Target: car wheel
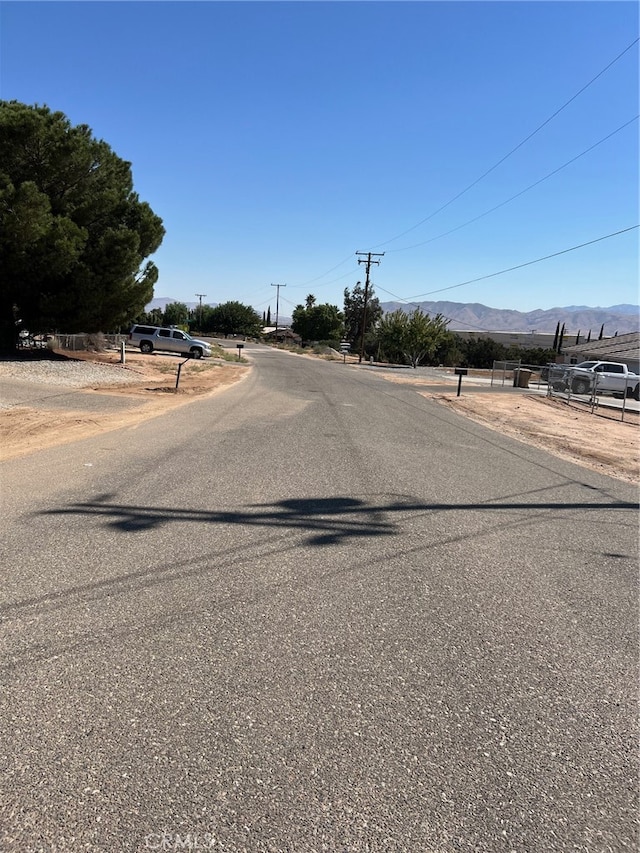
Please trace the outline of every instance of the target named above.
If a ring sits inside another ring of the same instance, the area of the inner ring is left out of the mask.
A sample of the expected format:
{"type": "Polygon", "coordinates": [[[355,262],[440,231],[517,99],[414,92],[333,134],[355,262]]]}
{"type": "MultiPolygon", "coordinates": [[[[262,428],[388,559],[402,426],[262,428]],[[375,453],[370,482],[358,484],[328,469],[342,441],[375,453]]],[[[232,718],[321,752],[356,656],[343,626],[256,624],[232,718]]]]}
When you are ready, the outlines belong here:
{"type": "Polygon", "coordinates": [[[153,350],[153,346],[150,342],[146,341],[142,341],[140,345],[140,349],[142,353],[148,354],[152,352],[153,350]]]}
{"type": "Polygon", "coordinates": [[[190,350],[190,354],[193,358],[198,359],[202,358],[202,350],[198,348],[193,348],[190,350]]]}
{"type": "Polygon", "coordinates": [[[632,394],[634,400],[639,401],[640,401],[640,382],[635,388],[632,394]]]}
{"type": "Polygon", "coordinates": [[[574,381],[573,385],[573,389],[574,393],[579,394],[589,394],[590,384],[587,380],[579,379],[574,381]]]}

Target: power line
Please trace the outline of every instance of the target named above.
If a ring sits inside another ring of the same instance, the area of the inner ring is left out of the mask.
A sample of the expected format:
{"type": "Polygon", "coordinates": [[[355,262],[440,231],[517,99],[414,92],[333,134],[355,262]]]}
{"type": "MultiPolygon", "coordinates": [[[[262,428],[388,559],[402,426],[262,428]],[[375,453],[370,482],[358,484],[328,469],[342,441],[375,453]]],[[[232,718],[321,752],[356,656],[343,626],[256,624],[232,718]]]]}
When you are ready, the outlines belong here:
{"type": "MultiPolygon", "coordinates": [[[[352,259],[352,254],[350,254],[337,264],[322,274],[298,285],[295,287],[304,287],[317,281],[337,269],[341,266],[348,261],[352,259]]],[[[351,273],[347,273],[348,276],[351,273]]]]}
{"type": "Polygon", "coordinates": [[[410,302],[416,299],[454,289],[491,278],[535,264],[594,244],[619,235],[631,231],[640,227],[638,224],[595,239],[548,255],[543,257],[486,275],[466,281],[460,283],[421,294],[416,295],[407,300],[410,302]]]}
{"type": "Polygon", "coordinates": [[[439,239],[455,232],[479,220],[509,203],[545,181],[582,157],[640,118],[639,114],[634,117],[585,150],[535,182],[499,204],[469,220],[447,231],[419,243],[395,249],[387,250],[391,253],[404,251],[426,245],[439,239]]]}
{"type": "MultiPolygon", "coordinates": [[[[444,319],[453,322],[459,323],[465,326],[468,326],[471,331],[477,331],[489,333],[503,330],[491,330],[480,327],[476,324],[472,324],[455,317],[451,317],[447,315],[441,314],[444,319]]],[[[422,311],[420,303],[410,301],[398,296],[383,288],[378,286],[378,290],[387,294],[399,302],[403,302],[408,306],[412,306],[422,311]]],[[[522,332],[526,332],[528,330],[522,330],[522,332]]],[[[513,331],[518,332],[518,330],[514,330],[513,331]]]]}
{"type": "MultiPolygon", "coordinates": [[[[447,202],[432,213],[411,227],[372,248],[383,246],[409,233],[434,217],[473,188],[531,139],[557,116],[576,99],[640,41],[640,38],[636,38],[560,107],[517,145],[474,181],[447,202]]],[[[294,287],[305,287],[323,278],[346,263],[353,255],[349,255],[322,274],[310,279],[294,287]]],[[[388,251],[403,251],[430,242],[453,232],[449,231],[421,243],[400,249],[388,251]]],[[[334,283],[353,274],[350,270],[344,275],[325,283],[324,286],[334,283]]],[[[537,185],[533,184],[525,190],[502,203],[504,204],[537,185]]],[[[453,230],[457,230],[481,217],[477,217],[453,230]]],[[[480,216],[487,215],[497,208],[493,208],[480,216]]],[[[595,145],[578,156],[582,156],[592,149],[595,145]]],[[[554,171],[540,180],[546,180],[554,171]]],[[[605,136],[597,145],[609,138],[605,136]]],[[[574,161],[570,161],[559,169],[561,169],[574,161]]]]}
{"type": "Polygon", "coordinates": [[[297,307],[297,303],[294,302],[290,300],[283,296],[279,297],[283,303],[286,303],[293,307],[297,307]]]}
{"type": "MultiPolygon", "coordinates": [[[[577,246],[544,257],[536,260],[532,261],[476,279],[409,298],[401,297],[379,286],[378,290],[383,292],[406,305],[421,308],[420,304],[413,300],[426,296],[452,289],[498,275],[554,257],[592,244],[629,231],[639,227],[640,225],[631,226],[631,227],[577,246]]],[[[456,318],[442,315],[447,320],[461,323],[464,325],[472,327],[474,331],[480,331],[491,332],[496,330],[483,329],[456,318]]]]}
{"type": "Polygon", "coordinates": [[[374,248],[386,245],[409,233],[431,219],[469,191],[510,157],[557,116],[633,47],[640,39],[638,37],[595,76],[523,140],[475,180],[451,199],[428,216],[406,230],[383,242],[376,244],[374,248]]]}

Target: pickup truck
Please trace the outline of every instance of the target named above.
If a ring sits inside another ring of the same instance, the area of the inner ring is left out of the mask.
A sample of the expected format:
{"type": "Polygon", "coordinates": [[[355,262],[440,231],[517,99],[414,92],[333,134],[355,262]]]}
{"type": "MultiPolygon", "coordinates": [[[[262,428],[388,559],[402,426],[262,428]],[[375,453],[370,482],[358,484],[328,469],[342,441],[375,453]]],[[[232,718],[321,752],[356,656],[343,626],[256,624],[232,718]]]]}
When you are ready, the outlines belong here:
{"type": "Polygon", "coordinates": [[[632,397],[636,400],[640,400],[640,376],[630,371],[626,364],[600,361],[587,361],[568,368],[560,383],[564,389],[569,388],[574,394],[591,394],[594,390],[596,394],[610,394],[621,397],[632,397]]]}

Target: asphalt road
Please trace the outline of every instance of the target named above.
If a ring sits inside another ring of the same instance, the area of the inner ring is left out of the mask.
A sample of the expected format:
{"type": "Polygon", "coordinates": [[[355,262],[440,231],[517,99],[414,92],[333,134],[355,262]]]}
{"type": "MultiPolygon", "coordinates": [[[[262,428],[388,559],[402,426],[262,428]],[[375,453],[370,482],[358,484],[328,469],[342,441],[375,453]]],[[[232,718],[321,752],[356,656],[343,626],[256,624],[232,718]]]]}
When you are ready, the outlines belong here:
{"type": "Polygon", "coordinates": [[[223,393],[139,425],[1,465],[3,536],[0,842],[1,851],[142,851],[146,850],[285,851],[407,851],[411,853],[630,851],[638,849],[637,603],[638,519],[635,488],[559,460],[466,420],[401,385],[386,382],[361,367],[311,360],[247,344],[244,353],[256,361],[250,377],[223,393]]]}

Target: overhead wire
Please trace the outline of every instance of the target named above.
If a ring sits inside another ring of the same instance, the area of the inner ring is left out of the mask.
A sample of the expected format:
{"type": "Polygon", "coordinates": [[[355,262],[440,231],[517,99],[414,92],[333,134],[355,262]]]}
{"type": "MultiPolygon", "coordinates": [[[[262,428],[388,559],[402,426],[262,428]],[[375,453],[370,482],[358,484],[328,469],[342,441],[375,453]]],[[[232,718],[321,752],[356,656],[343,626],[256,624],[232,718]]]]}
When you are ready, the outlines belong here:
{"type": "MultiPolygon", "coordinates": [[[[520,142],[477,178],[443,205],[411,227],[388,239],[371,247],[372,249],[384,246],[415,230],[451,205],[483,180],[535,136],[612,67],[639,42],[640,38],[636,38],[593,77],[520,142]]],[[[424,241],[410,246],[386,250],[390,253],[409,250],[424,245],[459,230],[493,212],[537,186],[588,153],[636,120],[640,116],[636,116],[567,162],[513,196],[481,214],[450,230],[424,241]]],[[[460,287],[502,274],[588,246],[638,227],[632,227],[529,262],[484,276],[424,294],[424,296],[460,287]]],[[[351,254],[322,274],[292,287],[305,287],[320,280],[353,258],[351,254]]],[[[354,274],[352,270],[326,283],[321,286],[326,286],[354,274]]]]}
{"type": "MultiPolygon", "coordinates": [[[[359,267],[355,267],[344,274],[322,284],[320,287],[324,287],[334,283],[354,274],[358,272],[359,267]]],[[[293,285],[292,288],[300,288],[306,286],[311,282],[307,282],[300,285],[293,285]]],[[[353,252],[349,259],[353,260],[353,252]]],[[[345,263],[346,261],[341,262],[345,263]]]]}
{"type": "MultiPolygon", "coordinates": [[[[420,303],[401,297],[382,287],[377,286],[377,289],[391,297],[398,302],[403,303],[408,306],[412,306],[418,310],[422,310],[422,307],[420,303]]],[[[481,331],[492,331],[494,330],[483,329],[454,317],[452,317],[442,314],[443,318],[449,321],[461,322],[463,325],[472,326],[474,330],[481,331]]]]}
{"type": "Polygon", "coordinates": [[[491,278],[529,266],[536,264],[541,262],[594,244],[631,231],[640,227],[640,223],[612,233],[560,251],[520,264],[489,274],[465,281],[460,283],[413,296],[408,299],[408,302],[431,295],[451,290],[491,278]]]}
{"type": "MultiPolygon", "coordinates": [[[[353,258],[353,253],[350,253],[347,257],[331,268],[324,273],[318,276],[300,284],[295,286],[304,287],[317,281],[337,269],[349,260],[353,258]]],[[[326,284],[333,283],[331,282],[327,282],[326,284]]],[[[333,281],[339,280],[338,278],[333,281]]]]}
{"type": "MultiPolygon", "coordinates": [[[[421,304],[413,300],[426,296],[463,286],[470,283],[502,274],[522,267],[531,265],[542,261],[592,244],[630,231],[640,227],[640,225],[635,225],[617,232],[596,239],[588,242],[529,262],[476,279],[409,298],[401,297],[384,288],[378,286],[378,290],[388,294],[396,300],[410,306],[420,309],[421,304]]],[[[471,324],[454,317],[452,317],[442,314],[443,318],[449,321],[461,323],[466,326],[472,327],[474,331],[483,331],[488,332],[497,331],[479,327],[475,324],[471,324]]]]}
{"type": "Polygon", "coordinates": [[[388,254],[404,251],[426,245],[441,238],[449,235],[477,221],[494,212],[534,188],[590,152],[603,143],[640,118],[640,113],[580,153],[549,173],[517,193],[486,211],[447,231],[421,242],[404,247],[387,250],[388,254]]]}
{"type": "Polygon", "coordinates": [[[409,233],[431,219],[465,194],[479,183],[523,146],[556,117],[631,49],[640,39],[637,38],[612,60],[597,74],[533,131],[499,160],[470,184],[458,193],[451,199],[428,216],[424,218],[414,225],[393,237],[383,242],[375,244],[372,249],[384,246],[409,233]]]}
{"type": "MultiPolygon", "coordinates": [[[[445,320],[462,324],[464,326],[468,326],[471,331],[478,332],[476,331],[489,333],[502,330],[487,329],[476,324],[469,323],[458,318],[450,316],[441,312],[438,312],[445,320]]],[[[378,290],[391,296],[399,302],[403,302],[408,306],[412,306],[422,311],[422,305],[419,303],[404,299],[383,288],[378,286],[378,290]]],[[[510,331],[516,332],[519,330],[511,330],[510,331]]],[[[525,328],[522,332],[527,332],[525,328]]]]}

